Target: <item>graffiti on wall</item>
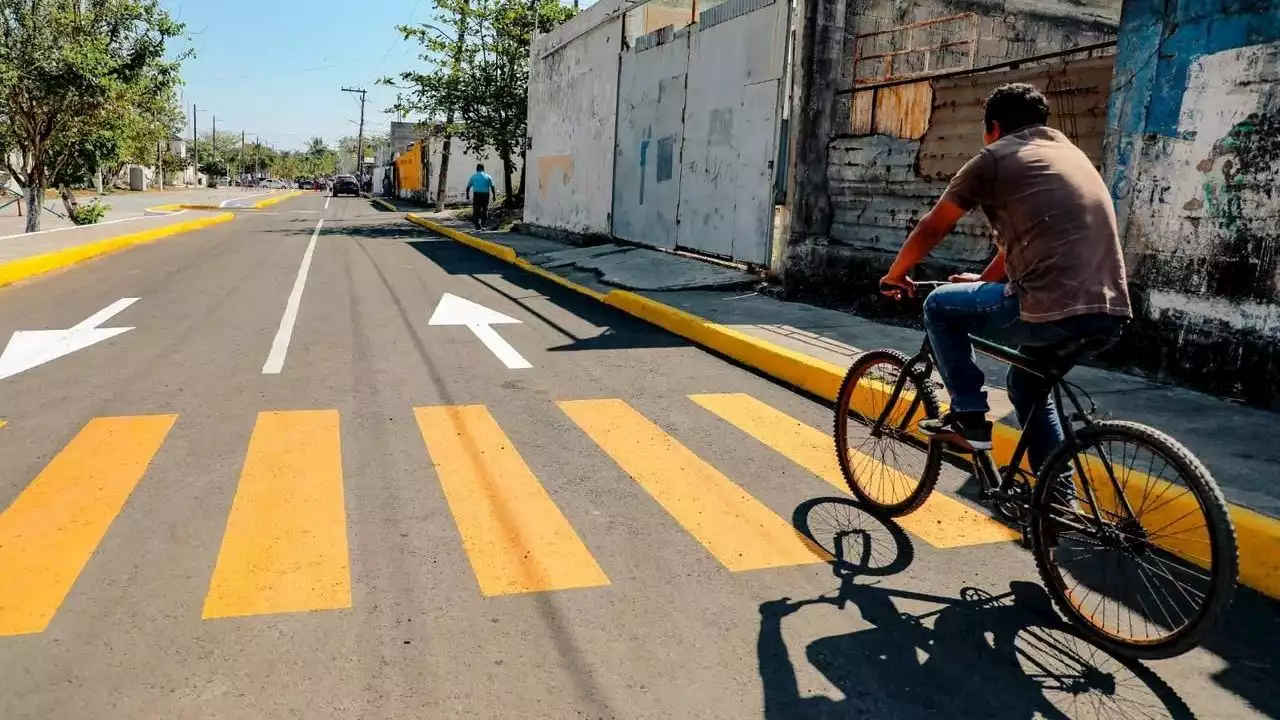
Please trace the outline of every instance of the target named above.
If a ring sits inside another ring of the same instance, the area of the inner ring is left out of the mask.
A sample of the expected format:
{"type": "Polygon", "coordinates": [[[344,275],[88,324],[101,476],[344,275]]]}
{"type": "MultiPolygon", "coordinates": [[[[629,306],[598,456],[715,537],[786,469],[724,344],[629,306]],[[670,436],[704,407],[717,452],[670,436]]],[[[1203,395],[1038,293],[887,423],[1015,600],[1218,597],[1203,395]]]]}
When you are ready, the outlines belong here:
{"type": "Polygon", "coordinates": [[[1276,276],[1280,266],[1280,228],[1276,228],[1276,188],[1280,186],[1280,92],[1275,91],[1280,65],[1280,42],[1232,49],[1201,56],[1190,65],[1176,129],[1172,136],[1149,138],[1133,173],[1128,239],[1131,252],[1140,258],[1139,274],[1145,285],[1211,296],[1274,302],[1279,296],[1276,276]]]}

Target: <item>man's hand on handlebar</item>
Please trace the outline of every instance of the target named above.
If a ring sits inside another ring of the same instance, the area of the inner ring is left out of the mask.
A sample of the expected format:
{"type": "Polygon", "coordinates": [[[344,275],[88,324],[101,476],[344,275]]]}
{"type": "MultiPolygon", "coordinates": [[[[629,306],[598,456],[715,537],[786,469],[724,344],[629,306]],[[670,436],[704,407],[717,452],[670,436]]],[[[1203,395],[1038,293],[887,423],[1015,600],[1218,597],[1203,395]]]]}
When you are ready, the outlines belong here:
{"type": "Polygon", "coordinates": [[[906,297],[914,297],[916,291],[914,282],[908,277],[904,275],[900,276],[886,275],[879,280],[879,289],[882,295],[895,300],[900,300],[906,297]]]}

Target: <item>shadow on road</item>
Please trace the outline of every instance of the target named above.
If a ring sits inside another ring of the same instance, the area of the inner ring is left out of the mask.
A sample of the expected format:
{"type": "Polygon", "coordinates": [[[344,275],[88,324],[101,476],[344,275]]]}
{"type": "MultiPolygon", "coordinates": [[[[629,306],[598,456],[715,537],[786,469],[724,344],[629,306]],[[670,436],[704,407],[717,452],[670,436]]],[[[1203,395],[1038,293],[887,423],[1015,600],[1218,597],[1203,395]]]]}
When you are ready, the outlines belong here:
{"type": "Polygon", "coordinates": [[[548,348],[551,352],[653,348],[690,347],[690,343],[677,336],[638,320],[605,305],[465,246],[449,241],[419,241],[407,244],[449,274],[470,276],[493,291],[506,297],[566,337],[566,343],[548,348]],[[553,320],[539,305],[544,298],[603,331],[589,336],[579,336],[553,320]],[[526,291],[521,293],[511,292],[510,286],[526,291]]]}
{"type": "Polygon", "coordinates": [[[984,718],[1193,718],[1184,702],[1155,673],[1139,662],[1116,658],[1083,640],[1057,616],[1045,591],[1034,583],[1014,582],[1000,595],[972,586],[951,597],[894,589],[859,579],[892,575],[909,565],[914,557],[910,539],[895,522],[878,519],[847,498],[819,498],[800,505],[792,520],[798,530],[834,555],[833,570],[840,583],[835,593],[805,600],[780,599],[762,603],[758,655],[767,718],[984,718]],[[801,696],[794,661],[782,635],[782,619],[816,603],[857,610],[865,629],[815,640],[805,649],[804,658],[844,694],[842,699],[801,696]],[[924,605],[934,608],[914,614],[898,609],[897,600],[914,609],[924,605]]]}

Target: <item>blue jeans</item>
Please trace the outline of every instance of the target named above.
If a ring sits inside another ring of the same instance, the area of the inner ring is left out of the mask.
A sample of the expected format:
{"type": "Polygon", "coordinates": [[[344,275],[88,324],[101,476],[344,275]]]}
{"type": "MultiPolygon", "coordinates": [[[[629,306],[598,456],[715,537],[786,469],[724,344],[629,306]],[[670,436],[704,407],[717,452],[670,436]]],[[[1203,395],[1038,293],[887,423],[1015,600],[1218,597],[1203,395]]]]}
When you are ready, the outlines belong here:
{"type": "MultiPolygon", "coordinates": [[[[1014,295],[1005,295],[1007,284],[990,282],[951,283],[931,292],[924,302],[924,321],[941,376],[951,396],[951,410],[987,413],[989,408],[983,386],[984,374],[974,361],[970,334],[1004,345],[1025,349],[1057,344],[1077,338],[1114,334],[1125,323],[1125,318],[1102,314],[1078,315],[1051,322],[1028,322],[1021,319],[1018,298],[1014,295]]],[[[1007,375],[1007,388],[1020,424],[1028,436],[1028,452],[1032,469],[1038,473],[1049,454],[1064,440],[1063,428],[1048,384],[1043,378],[1011,365],[1007,375]]]]}

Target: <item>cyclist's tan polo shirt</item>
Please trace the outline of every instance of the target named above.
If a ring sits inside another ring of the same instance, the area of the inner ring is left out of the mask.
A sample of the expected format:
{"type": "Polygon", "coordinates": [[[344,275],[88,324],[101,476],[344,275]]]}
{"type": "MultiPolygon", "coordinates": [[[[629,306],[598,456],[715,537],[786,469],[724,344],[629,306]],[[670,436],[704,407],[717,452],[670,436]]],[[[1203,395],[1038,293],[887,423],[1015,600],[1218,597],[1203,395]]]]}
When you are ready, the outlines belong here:
{"type": "Polygon", "coordinates": [[[1018,297],[1022,319],[1029,322],[1047,322],[1082,314],[1100,313],[1128,317],[1131,313],[1125,266],[1112,201],[1107,187],[1087,156],[1059,131],[1045,126],[1034,126],[1001,138],[985,148],[955,175],[942,198],[967,211],[980,206],[996,234],[996,242],[1005,253],[1010,288],[1018,297]]]}

